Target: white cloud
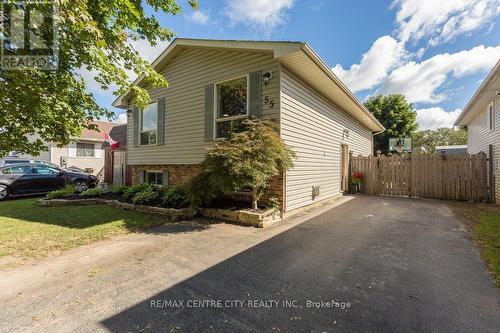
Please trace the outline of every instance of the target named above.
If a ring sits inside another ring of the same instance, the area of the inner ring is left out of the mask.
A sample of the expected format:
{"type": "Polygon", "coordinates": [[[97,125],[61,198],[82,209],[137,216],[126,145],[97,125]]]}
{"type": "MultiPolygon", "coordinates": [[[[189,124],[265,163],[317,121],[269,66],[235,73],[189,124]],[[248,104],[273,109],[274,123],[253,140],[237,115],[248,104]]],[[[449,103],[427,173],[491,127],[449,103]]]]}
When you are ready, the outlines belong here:
{"type": "Polygon", "coordinates": [[[108,91],[103,90],[98,82],[95,81],[94,77],[96,77],[98,73],[94,69],[93,71],[89,71],[85,68],[81,68],[76,71],[76,74],[82,78],[84,80],[87,90],[95,94],[103,95],[107,95],[106,92],[109,92],[109,95],[111,95],[108,88],[108,91]]]}
{"type": "Polygon", "coordinates": [[[442,92],[438,92],[444,85],[448,78],[452,78],[457,79],[477,72],[490,70],[500,58],[500,45],[496,47],[485,47],[482,45],[469,50],[465,50],[454,54],[440,54],[419,63],[411,61],[391,72],[378,90],[381,94],[399,93],[404,94],[410,102],[439,103],[447,98],[446,93],[442,92]]]}
{"type": "Polygon", "coordinates": [[[204,24],[208,23],[209,19],[209,15],[205,13],[200,10],[195,10],[197,11],[193,11],[188,17],[190,20],[196,23],[200,24],[204,24]]]}
{"type": "Polygon", "coordinates": [[[271,1],[267,0],[226,0],[227,8],[225,12],[233,24],[241,23],[251,25],[256,25],[267,33],[269,33],[276,27],[284,22],[285,16],[285,11],[292,8],[295,0],[275,0],[271,1]]]}
{"type": "Polygon", "coordinates": [[[381,83],[384,78],[388,75],[389,71],[399,63],[404,53],[403,46],[390,36],[382,36],[374,42],[370,49],[363,55],[360,63],[352,65],[349,69],[344,69],[339,63],[332,69],[352,91],[356,92],[372,88],[381,83]]]}
{"type": "Polygon", "coordinates": [[[434,45],[451,40],[461,34],[467,34],[490,25],[495,17],[500,14],[500,4],[498,0],[394,0],[391,7],[398,7],[398,11],[396,17],[396,22],[399,26],[398,31],[398,38],[404,43],[410,40],[416,42],[424,38],[429,38],[429,45],[434,45]]]}
{"type": "Polygon", "coordinates": [[[171,43],[167,41],[162,41],[158,40],[155,46],[153,46],[146,40],[140,40],[136,41],[131,41],[130,44],[138,51],[140,56],[144,59],[150,62],[154,61],[168,46],[171,43]]]}
{"type": "Polygon", "coordinates": [[[432,129],[436,129],[446,127],[452,127],[455,121],[461,112],[461,109],[457,109],[453,111],[448,112],[443,109],[439,107],[433,107],[431,108],[421,109],[417,110],[417,121],[420,130],[432,129]]]}
{"type": "Polygon", "coordinates": [[[121,113],[117,115],[117,117],[116,122],[122,124],[128,123],[127,122],[127,116],[126,112],[122,113],[121,113]]]}

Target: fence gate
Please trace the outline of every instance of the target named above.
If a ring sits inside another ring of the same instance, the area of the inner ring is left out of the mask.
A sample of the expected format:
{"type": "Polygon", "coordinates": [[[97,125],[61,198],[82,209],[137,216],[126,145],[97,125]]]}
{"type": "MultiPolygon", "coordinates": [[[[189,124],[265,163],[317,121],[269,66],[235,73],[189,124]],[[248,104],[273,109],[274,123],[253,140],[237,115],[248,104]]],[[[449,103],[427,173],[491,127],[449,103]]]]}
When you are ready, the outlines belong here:
{"type": "Polygon", "coordinates": [[[460,155],[414,154],[404,156],[394,155],[390,157],[383,156],[377,157],[370,156],[366,157],[360,156],[351,158],[351,174],[358,171],[364,176],[360,186],[360,192],[375,195],[398,196],[418,197],[449,200],[479,201],[488,199],[488,159],[486,153],[481,153],[473,155],[466,154],[460,155]]]}

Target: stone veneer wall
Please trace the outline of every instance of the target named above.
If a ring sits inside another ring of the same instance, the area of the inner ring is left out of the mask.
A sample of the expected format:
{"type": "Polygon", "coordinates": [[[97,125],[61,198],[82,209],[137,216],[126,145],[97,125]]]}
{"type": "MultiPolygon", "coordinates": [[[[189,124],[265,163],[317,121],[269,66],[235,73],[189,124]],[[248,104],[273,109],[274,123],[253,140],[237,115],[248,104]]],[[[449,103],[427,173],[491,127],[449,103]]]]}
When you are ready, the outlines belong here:
{"type": "MultiPolygon", "coordinates": [[[[141,172],[150,170],[155,171],[163,171],[168,170],[169,176],[168,184],[172,187],[178,187],[183,185],[188,182],[201,171],[201,165],[135,165],[132,168],[132,176],[133,184],[139,183],[139,176],[141,172]]],[[[271,179],[269,188],[261,199],[261,202],[265,202],[272,196],[276,196],[280,199],[281,207],[284,208],[284,179],[283,174],[271,179]]]]}

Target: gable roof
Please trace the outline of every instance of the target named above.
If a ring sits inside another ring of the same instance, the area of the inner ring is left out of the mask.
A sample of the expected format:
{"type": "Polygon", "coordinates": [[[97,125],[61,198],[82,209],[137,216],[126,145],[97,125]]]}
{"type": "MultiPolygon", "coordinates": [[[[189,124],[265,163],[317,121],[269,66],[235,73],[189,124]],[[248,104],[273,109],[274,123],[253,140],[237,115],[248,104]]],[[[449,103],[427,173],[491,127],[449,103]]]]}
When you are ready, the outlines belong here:
{"type": "MultiPolygon", "coordinates": [[[[112,128],[110,132],[108,132],[111,138],[116,141],[119,142],[119,149],[126,149],[127,143],[127,124],[123,124],[121,125],[117,125],[112,128]]],[[[103,142],[101,148],[104,149],[111,149],[111,145],[107,142],[103,142]]]]}
{"type": "MultiPolygon", "coordinates": [[[[153,68],[159,72],[164,68],[173,57],[186,48],[200,48],[270,53],[277,61],[350,115],[373,132],[380,132],[385,129],[382,125],[341,81],[307,43],[283,41],[252,41],[230,40],[216,40],[196,39],[176,38],[160,55],[152,64],[153,68]]],[[[130,90],[113,101],[113,107],[128,108],[127,100],[130,90]]],[[[140,85],[145,78],[143,74],[134,81],[132,85],[140,85]]]]}
{"type": "Polygon", "coordinates": [[[467,104],[455,122],[454,126],[466,126],[479,114],[486,109],[488,104],[500,94],[500,58],[492,70],[487,76],[467,104]]]}
{"type": "Polygon", "coordinates": [[[84,128],[81,133],[77,140],[78,140],[100,141],[104,142],[104,132],[110,133],[114,127],[119,126],[120,124],[102,121],[94,121],[93,123],[98,126],[98,131],[94,130],[91,130],[84,128]]]}

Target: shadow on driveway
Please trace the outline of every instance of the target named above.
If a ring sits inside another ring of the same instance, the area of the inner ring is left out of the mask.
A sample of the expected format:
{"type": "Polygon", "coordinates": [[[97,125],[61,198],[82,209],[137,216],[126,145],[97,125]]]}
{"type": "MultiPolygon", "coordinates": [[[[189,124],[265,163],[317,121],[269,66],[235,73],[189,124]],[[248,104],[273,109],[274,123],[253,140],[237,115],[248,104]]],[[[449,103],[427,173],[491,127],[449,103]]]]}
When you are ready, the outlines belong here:
{"type": "Polygon", "coordinates": [[[407,331],[496,332],[500,326],[500,296],[473,246],[449,209],[438,201],[361,196],[237,255],[102,321],[103,326],[113,332],[133,331],[176,332],[212,331],[217,332],[254,331],[282,332],[299,331],[329,332],[334,331],[407,331]],[[192,301],[219,300],[220,304],[196,304],[192,301]],[[308,307],[308,301],[318,302],[319,307],[308,307]]]}

